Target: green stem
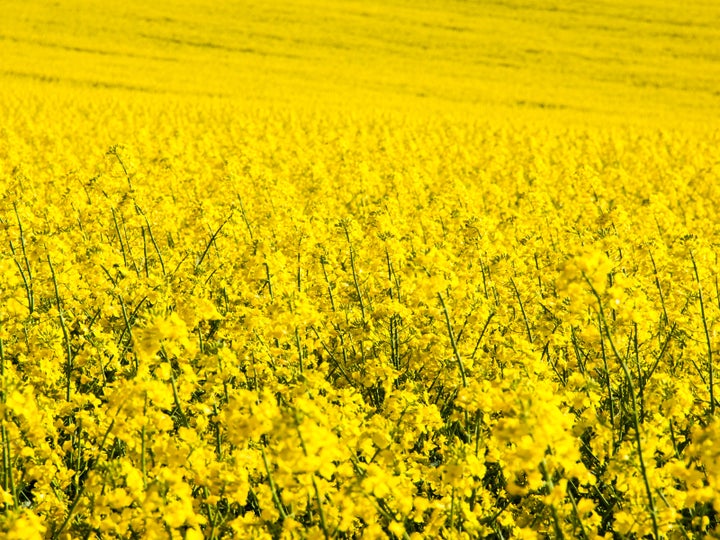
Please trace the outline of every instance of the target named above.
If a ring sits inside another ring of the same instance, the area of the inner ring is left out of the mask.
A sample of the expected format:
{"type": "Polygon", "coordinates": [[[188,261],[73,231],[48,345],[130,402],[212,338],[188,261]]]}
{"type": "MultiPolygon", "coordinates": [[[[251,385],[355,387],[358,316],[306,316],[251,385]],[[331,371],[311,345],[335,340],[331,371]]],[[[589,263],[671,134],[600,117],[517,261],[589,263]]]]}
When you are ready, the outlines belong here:
{"type": "Polygon", "coordinates": [[[708,352],[708,380],[710,399],[710,415],[713,416],[715,409],[714,386],[714,373],[711,340],[706,317],[704,305],[703,293],[698,270],[692,251],[690,251],[690,255],[697,283],[702,322],[705,335],[708,352]]]}
{"type": "Polygon", "coordinates": [[[529,342],[533,344],[533,340],[528,319],[525,311],[523,303],[521,299],[519,291],[517,287],[513,278],[510,279],[510,280],[520,307],[521,313],[522,314],[528,337],[529,342]]]}
{"type": "Polygon", "coordinates": [[[52,279],[54,287],[55,297],[58,312],[58,316],[64,338],[65,346],[65,350],[67,358],[66,367],[66,401],[70,402],[71,392],[71,378],[73,366],[73,360],[69,335],[64,318],[55,271],[49,253],[47,259],[51,272],[52,279]]]}
{"type": "Polygon", "coordinates": [[[323,254],[320,257],[320,261],[323,272],[324,278],[327,285],[331,306],[333,312],[335,312],[336,308],[332,291],[332,286],[329,279],[326,267],[327,262],[323,254]]]}
{"type": "Polygon", "coordinates": [[[211,246],[214,244],[218,236],[224,227],[228,222],[232,216],[232,212],[215,231],[212,235],[199,259],[198,260],[195,265],[195,271],[196,275],[199,271],[199,268],[209,251],[211,246]]]}
{"type": "Polygon", "coordinates": [[[448,311],[445,303],[442,294],[438,292],[438,297],[440,301],[446,322],[448,333],[455,358],[459,367],[461,375],[463,387],[467,387],[467,383],[466,374],[463,362],[458,350],[454,334],[450,320],[448,311]]]}
{"type": "Polygon", "coordinates": [[[152,231],[149,221],[147,217],[138,205],[136,204],[136,210],[144,219],[147,226],[147,230],[157,255],[160,263],[163,276],[167,275],[166,274],[164,261],[152,231]]]}
{"type": "Polygon", "coordinates": [[[116,232],[119,241],[125,267],[127,267],[127,257],[122,237],[114,208],[111,208],[111,211],[116,232]]]}
{"type": "Polygon", "coordinates": [[[303,373],[304,369],[304,360],[301,342],[298,330],[296,326],[295,331],[296,344],[298,352],[299,366],[300,373],[303,373]]]}
{"type": "Polygon", "coordinates": [[[261,446],[261,453],[265,469],[268,476],[268,482],[270,487],[273,500],[282,518],[285,519],[287,518],[287,514],[275,484],[270,470],[265,451],[263,446],[261,446]]]}
{"type": "Polygon", "coordinates": [[[612,448],[613,454],[615,449],[615,411],[614,400],[612,395],[611,374],[608,366],[606,349],[602,331],[603,329],[602,320],[598,314],[598,325],[600,333],[601,355],[602,353],[603,364],[606,375],[606,387],[608,395],[610,415],[612,440],[612,448]]]}
{"type": "MultiPolygon", "coordinates": [[[[17,205],[14,201],[13,206],[17,220],[19,229],[19,234],[23,258],[27,275],[27,281],[24,273],[21,268],[21,276],[25,285],[28,299],[28,308],[31,315],[34,310],[34,300],[33,277],[27,254],[24,231],[17,207],[17,205]]],[[[18,266],[20,268],[19,263],[18,266]]]]}
{"type": "Polygon", "coordinates": [[[141,432],[141,468],[143,479],[143,485],[147,488],[147,480],[146,457],[146,426],[145,424],[147,420],[147,405],[148,401],[147,390],[145,393],[145,397],[143,415],[144,416],[142,429],[141,432]]]}
{"type": "Polygon", "coordinates": [[[149,272],[148,257],[146,237],[145,227],[141,226],[141,233],[143,241],[144,268],[146,278],[149,278],[149,272]]]}
{"type": "Polygon", "coordinates": [[[10,493],[12,494],[14,510],[18,508],[19,504],[16,487],[13,474],[10,444],[8,434],[6,430],[4,418],[3,418],[1,432],[2,432],[3,452],[3,466],[5,471],[4,484],[5,489],[10,488],[10,493]]]}
{"type": "Polygon", "coordinates": [[[350,258],[351,268],[353,279],[354,285],[358,298],[363,324],[366,320],[365,315],[365,307],[363,299],[361,292],[355,264],[354,247],[352,243],[350,238],[349,233],[347,226],[344,227],[346,237],[349,247],[350,258]]]}
{"type": "MultiPolygon", "coordinates": [[[[67,527],[80,500],[84,492],[87,483],[83,483],[78,490],[75,497],[70,506],[66,517],[58,530],[53,532],[52,535],[53,540],[59,538],[63,530],[67,527]]],[[[103,437],[98,453],[98,458],[104,450],[106,442],[110,432],[114,426],[115,422],[115,419],[113,419],[103,437]]],[[[91,470],[94,466],[90,466],[87,470],[91,470]]],[[[118,415],[120,410],[118,409],[118,415]]]]}
{"type": "Polygon", "coordinates": [[[270,295],[271,300],[275,301],[274,300],[274,295],[272,286],[271,277],[269,266],[267,262],[263,262],[266,272],[266,282],[268,287],[268,291],[270,295]]]}
{"type": "MultiPolygon", "coordinates": [[[[553,525],[555,534],[555,538],[564,539],[564,535],[561,528],[558,514],[555,505],[551,503],[550,508],[553,519],[553,525]]],[[[545,459],[544,458],[540,464],[541,472],[548,489],[551,494],[554,489],[554,483],[551,476],[548,471],[545,459]]]]}
{"type": "Polygon", "coordinates": [[[572,505],[574,513],[578,521],[578,524],[580,528],[580,537],[585,540],[588,540],[588,536],[582,521],[582,518],[579,513],[576,503],[575,499],[569,489],[568,491],[568,495],[572,505]]]}
{"type": "Polygon", "coordinates": [[[180,417],[181,423],[184,427],[188,427],[189,425],[188,419],[181,405],[177,389],[175,377],[171,365],[170,372],[170,377],[173,394],[174,403],[178,410],[180,417]]]}
{"type": "Polygon", "coordinates": [[[659,293],[661,304],[663,311],[663,319],[666,326],[669,322],[669,320],[665,304],[665,300],[659,279],[656,263],[652,254],[652,252],[649,252],[650,257],[653,268],[654,276],[655,283],[659,293]]]}
{"type": "Polygon", "coordinates": [[[584,277],[598,303],[600,317],[603,324],[608,341],[615,357],[622,368],[628,385],[631,399],[632,411],[632,418],[634,426],[635,438],[642,477],[644,482],[650,510],[653,527],[654,537],[660,539],[657,518],[657,513],[653,493],[651,489],[643,455],[643,451],[635,390],[631,375],[626,362],[622,359],[617,350],[613,341],[609,326],[606,319],[602,302],[601,297],[588,278],[583,274],[584,277]]]}

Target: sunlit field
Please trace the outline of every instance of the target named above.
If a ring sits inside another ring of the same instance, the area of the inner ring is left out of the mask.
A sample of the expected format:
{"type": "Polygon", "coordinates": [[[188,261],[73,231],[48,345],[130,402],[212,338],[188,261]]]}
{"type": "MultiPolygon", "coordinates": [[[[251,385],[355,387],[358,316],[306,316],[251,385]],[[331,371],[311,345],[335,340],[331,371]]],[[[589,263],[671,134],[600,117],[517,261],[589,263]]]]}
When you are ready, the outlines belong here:
{"type": "Polygon", "coordinates": [[[319,0],[250,3],[202,2],[0,2],[0,536],[13,539],[200,538],[340,539],[699,538],[720,536],[720,218],[720,5],[659,2],[323,2],[319,0]]]}

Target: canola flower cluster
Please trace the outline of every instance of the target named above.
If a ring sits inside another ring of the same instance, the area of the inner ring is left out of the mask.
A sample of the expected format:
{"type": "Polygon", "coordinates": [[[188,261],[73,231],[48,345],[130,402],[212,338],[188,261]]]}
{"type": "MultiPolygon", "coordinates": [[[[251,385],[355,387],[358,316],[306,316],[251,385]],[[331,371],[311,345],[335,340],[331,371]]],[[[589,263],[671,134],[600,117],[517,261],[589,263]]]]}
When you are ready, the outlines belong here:
{"type": "Polygon", "coordinates": [[[720,430],[717,379],[720,315],[717,245],[720,240],[720,134],[640,129],[494,128],[467,120],[297,114],[276,110],[240,110],[217,102],[175,104],[183,113],[142,104],[64,109],[70,137],[52,106],[8,103],[20,113],[0,131],[0,448],[0,531],[13,538],[614,538],[689,538],[720,534],[720,430]]]}

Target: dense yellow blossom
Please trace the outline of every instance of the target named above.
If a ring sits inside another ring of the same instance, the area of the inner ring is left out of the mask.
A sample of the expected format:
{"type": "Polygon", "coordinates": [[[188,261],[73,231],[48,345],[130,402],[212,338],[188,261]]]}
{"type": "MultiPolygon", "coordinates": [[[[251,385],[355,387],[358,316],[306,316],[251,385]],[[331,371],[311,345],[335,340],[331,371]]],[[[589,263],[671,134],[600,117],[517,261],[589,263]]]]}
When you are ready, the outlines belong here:
{"type": "Polygon", "coordinates": [[[37,1],[4,6],[0,34],[0,533],[7,538],[404,538],[689,538],[720,535],[720,415],[716,369],[720,352],[720,170],[718,10],[711,5],[682,8],[663,0],[640,6],[612,0],[591,10],[581,2],[561,8],[550,2],[448,3],[287,1],[250,6],[107,2],[107,13],[73,0],[76,11],[37,1]]]}

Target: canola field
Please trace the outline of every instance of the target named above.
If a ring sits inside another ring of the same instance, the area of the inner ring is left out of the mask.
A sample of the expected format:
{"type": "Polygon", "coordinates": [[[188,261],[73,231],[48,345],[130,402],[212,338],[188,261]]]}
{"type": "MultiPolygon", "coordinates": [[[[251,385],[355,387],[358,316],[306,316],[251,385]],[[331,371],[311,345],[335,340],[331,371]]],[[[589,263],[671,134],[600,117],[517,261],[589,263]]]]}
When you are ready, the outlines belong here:
{"type": "Polygon", "coordinates": [[[700,538],[720,536],[720,218],[720,7],[710,2],[618,1],[373,2],[301,0],[270,2],[33,2],[0,2],[0,535],[12,539],[245,539],[700,538]]]}

